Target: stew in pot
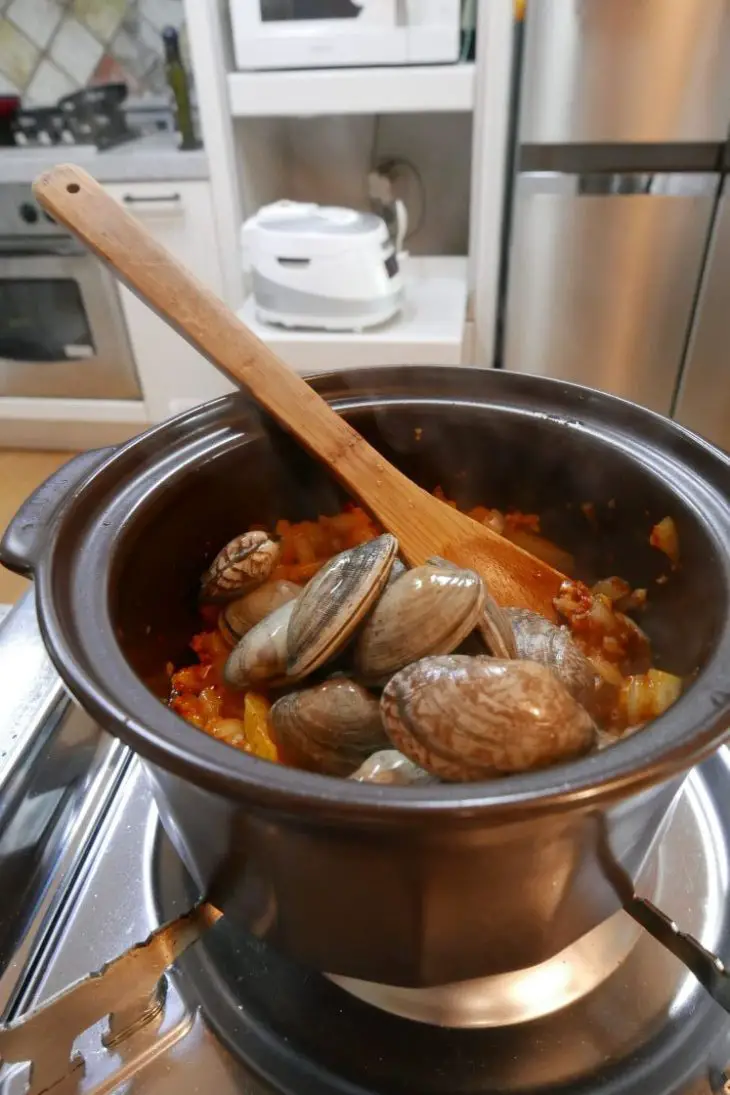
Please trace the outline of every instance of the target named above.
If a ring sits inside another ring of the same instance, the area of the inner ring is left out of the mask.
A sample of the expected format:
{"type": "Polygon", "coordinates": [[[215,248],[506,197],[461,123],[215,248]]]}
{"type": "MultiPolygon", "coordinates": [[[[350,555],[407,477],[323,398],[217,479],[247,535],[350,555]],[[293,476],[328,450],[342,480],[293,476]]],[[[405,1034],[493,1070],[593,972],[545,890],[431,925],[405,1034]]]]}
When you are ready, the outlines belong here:
{"type": "MultiPolygon", "coordinates": [[[[364,511],[350,504],[339,514],[296,523],[280,520],[273,531],[253,527],[223,547],[201,579],[200,628],[190,643],[198,663],[181,668],[168,665],[171,708],[198,728],[229,745],[262,758],[337,776],[393,784],[483,780],[541,768],[608,746],[661,714],[681,695],[682,679],[653,667],[650,641],[636,620],[648,596],[614,575],[589,587],[572,578],[565,582],[555,603],[561,627],[528,610],[497,606],[478,575],[439,558],[409,570],[399,561],[397,541],[377,528],[364,511]]],[[[539,516],[478,506],[467,513],[568,575],[573,572],[573,557],[541,535],[539,516]]],[[[680,547],[670,518],[652,529],[651,542],[677,566],[680,547]]],[[[434,493],[453,506],[438,487],[434,493]]]]}

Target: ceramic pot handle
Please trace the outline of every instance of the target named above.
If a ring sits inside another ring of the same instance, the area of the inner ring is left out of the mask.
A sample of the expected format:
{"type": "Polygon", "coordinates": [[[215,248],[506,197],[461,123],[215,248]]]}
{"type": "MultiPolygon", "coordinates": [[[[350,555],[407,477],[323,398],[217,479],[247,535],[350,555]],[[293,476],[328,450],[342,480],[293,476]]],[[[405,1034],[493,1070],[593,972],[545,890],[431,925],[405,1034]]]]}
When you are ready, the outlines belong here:
{"type": "Polygon", "coordinates": [[[0,562],[7,568],[23,576],[30,576],[36,569],[44,554],[49,529],[66,498],[115,452],[114,446],[88,451],[75,456],[44,481],[27,499],[10,522],[0,542],[0,562]]]}

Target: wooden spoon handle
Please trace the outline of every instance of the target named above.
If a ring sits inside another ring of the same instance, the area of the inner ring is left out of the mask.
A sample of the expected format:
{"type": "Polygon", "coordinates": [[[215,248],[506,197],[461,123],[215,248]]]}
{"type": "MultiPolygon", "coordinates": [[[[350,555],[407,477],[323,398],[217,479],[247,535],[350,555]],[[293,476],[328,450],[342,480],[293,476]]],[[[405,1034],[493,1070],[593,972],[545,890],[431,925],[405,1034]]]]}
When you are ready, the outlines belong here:
{"type": "Polygon", "coordinates": [[[329,465],[340,479],[383,521],[387,517],[378,505],[386,478],[390,489],[405,491],[403,499],[412,497],[413,484],[379,454],[304,381],[243,324],[232,311],[149,234],[142,224],[123,209],[90,175],[75,165],[60,165],[39,176],[32,189],[41,206],[66,227],[113,270],[128,287],[226,375],[249,390],[256,400],[309,450],[329,465]]]}

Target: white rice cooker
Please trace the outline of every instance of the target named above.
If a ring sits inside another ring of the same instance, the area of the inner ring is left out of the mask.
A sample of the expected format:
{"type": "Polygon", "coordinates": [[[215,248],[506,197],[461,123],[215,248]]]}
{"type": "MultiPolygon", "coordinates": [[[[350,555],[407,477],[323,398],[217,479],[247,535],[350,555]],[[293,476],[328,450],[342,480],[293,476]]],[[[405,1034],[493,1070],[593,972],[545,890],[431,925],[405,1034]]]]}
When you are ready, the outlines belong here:
{"type": "Polygon", "coordinates": [[[244,223],[242,230],[244,266],[251,274],[256,313],[260,321],[292,328],[338,331],[358,331],[384,323],[401,309],[403,298],[403,280],[395,247],[382,217],[352,209],[286,201],[281,201],[263,207],[244,223]]]}

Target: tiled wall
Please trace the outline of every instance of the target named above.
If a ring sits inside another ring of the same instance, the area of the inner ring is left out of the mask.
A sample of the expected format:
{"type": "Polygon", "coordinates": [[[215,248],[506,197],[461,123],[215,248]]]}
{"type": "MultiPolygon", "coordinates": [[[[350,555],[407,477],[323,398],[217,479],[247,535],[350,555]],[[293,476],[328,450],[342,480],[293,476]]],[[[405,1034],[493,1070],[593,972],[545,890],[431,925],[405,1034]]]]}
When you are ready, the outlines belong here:
{"type": "Polygon", "coordinates": [[[165,25],[183,26],[183,0],[0,0],[0,93],[20,92],[25,106],[52,105],[61,97],[86,85],[118,81],[127,82],[131,95],[158,94],[166,91],[161,32],[165,25]]]}

